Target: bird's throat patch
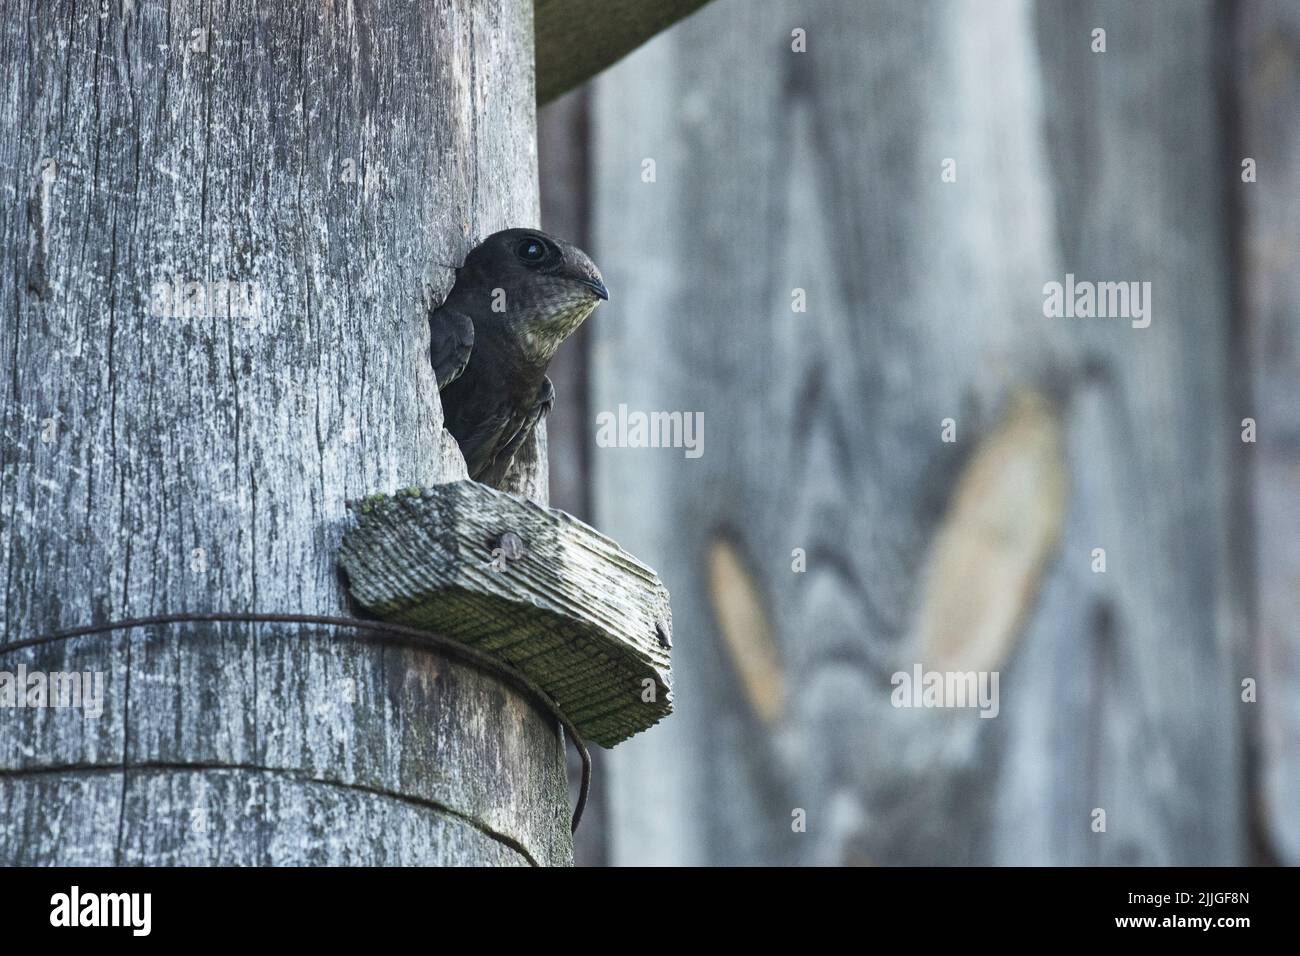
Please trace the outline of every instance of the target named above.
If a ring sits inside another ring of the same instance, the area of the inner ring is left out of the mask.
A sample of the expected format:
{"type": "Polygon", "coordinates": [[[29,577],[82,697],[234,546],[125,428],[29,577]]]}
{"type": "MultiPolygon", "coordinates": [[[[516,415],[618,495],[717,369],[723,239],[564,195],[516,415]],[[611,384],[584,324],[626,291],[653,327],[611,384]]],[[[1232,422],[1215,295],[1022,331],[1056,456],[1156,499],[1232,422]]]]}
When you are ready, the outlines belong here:
{"type": "Polygon", "coordinates": [[[561,343],[581,325],[594,309],[597,301],[592,296],[579,295],[568,301],[563,302],[553,311],[530,323],[524,334],[525,345],[534,357],[549,359],[558,349],[561,343]]]}

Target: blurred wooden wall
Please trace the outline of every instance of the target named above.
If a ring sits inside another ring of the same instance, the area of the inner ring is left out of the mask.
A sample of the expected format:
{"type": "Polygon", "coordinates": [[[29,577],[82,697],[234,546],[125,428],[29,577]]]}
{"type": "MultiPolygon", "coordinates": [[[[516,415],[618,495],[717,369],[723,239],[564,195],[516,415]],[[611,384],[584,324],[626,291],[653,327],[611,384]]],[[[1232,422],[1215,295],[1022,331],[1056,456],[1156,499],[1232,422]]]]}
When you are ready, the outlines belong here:
{"type": "Polygon", "coordinates": [[[1261,827],[1262,853],[1287,865],[1300,865],[1300,6],[1290,0],[1268,0],[1233,7],[1238,27],[1231,65],[1237,85],[1242,152],[1257,160],[1260,182],[1243,190],[1241,267],[1244,279],[1240,306],[1246,337],[1234,337],[1239,376],[1251,382],[1251,406],[1267,425],[1241,479],[1250,492],[1242,522],[1255,533],[1249,562],[1244,562],[1254,615],[1253,641],[1261,688],[1259,709],[1250,722],[1251,796],[1261,827]]]}
{"type": "Polygon", "coordinates": [[[1287,2],[798,2],[719,0],[594,81],[589,105],[541,113],[543,222],[548,225],[548,185],[574,166],[545,143],[577,134],[588,144],[569,202],[614,295],[594,321],[553,419],[585,422],[562,465],[552,437],[552,475],[574,473],[595,524],[657,568],[674,595],[677,714],[609,754],[595,785],[604,807],[587,861],[624,863],[815,863],[1225,864],[1300,857],[1300,597],[1300,347],[1298,343],[1300,17],[1287,2]],[[1152,282],[1152,326],[1136,330],[1124,319],[1044,318],[1042,286],[1069,273],[1086,280],[1152,282]],[[1001,711],[895,709],[890,702],[892,673],[925,668],[998,671],[1001,711]],[[705,452],[594,447],[596,413],[629,410],[703,412],[705,452]],[[1242,418],[1258,420],[1259,442],[1240,442],[1242,418]],[[1240,181],[1244,156],[1258,160],[1259,182],[1240,181]],[[1258,680],[1259,704],[1240,699],[1246,677],[1258,680]],[[805,290],[808,311],[792,312],[792,289],[805,290]],[[955,420],[956,442],[941,441],[942,420],[955,420]],[[1094,28],[1106,30],[1106,52],[1092,52],[1094,28]],[[806,53],[791,51],[794,29],[806,31],[806,53]],[[1094,572],[1094,548],[1106,549],[1106,573],[1094,572]],[[956,160],[957,182],[940,179],[947,158],[956,160]],[[1106,832],[1092,831],[1095,809],[1106,810],[1106,832]]]}

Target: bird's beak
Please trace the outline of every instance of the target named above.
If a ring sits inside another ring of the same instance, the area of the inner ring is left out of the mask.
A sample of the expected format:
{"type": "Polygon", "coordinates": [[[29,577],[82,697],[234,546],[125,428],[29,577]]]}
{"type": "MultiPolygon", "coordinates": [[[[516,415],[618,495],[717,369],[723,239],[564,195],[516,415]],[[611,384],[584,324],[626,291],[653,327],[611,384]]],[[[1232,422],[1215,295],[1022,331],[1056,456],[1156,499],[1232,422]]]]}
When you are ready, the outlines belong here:
{"type": "Polygon", "coordinates": [[[609,297],[608,289],[600,278],[585,278],[581,280],[583,284],[590,288],[599,299],[608,301],[609,297]]]}

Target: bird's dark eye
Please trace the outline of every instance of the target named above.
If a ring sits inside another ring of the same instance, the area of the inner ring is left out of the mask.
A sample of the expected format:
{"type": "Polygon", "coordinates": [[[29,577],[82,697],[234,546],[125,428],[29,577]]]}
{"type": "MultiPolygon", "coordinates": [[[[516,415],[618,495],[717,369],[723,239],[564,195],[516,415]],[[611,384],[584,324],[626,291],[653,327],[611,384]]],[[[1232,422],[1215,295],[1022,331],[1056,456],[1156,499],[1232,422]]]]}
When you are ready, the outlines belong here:
{"type": "Polygon", "coordinates": [[[535,263],[541,261],[546,253],[546,247],[542,241],[534,237],[522,240],[517,247],[517,255],[526,262],[535,263]]]}

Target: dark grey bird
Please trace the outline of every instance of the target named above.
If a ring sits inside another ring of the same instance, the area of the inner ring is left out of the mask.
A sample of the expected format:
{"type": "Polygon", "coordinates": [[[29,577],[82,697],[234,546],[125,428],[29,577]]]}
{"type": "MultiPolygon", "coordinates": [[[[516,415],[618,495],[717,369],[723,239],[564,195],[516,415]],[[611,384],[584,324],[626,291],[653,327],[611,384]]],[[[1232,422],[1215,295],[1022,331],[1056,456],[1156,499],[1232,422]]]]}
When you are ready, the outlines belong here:
{"type": "Polygon", "coordinates": [[[556,392],[545,371],[559,346],[609,294],[599,271],[586,254],[572,244],[535,229],[510,229],[492,234],[470,251],[444,303],[430,313],[430,354],[442,400],[446,427],[460,444],[471,478],[499,488],[514,456],[540,419],[549,412],[556,392]]]}

